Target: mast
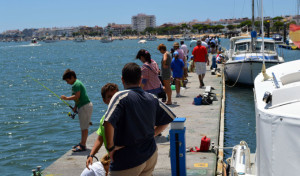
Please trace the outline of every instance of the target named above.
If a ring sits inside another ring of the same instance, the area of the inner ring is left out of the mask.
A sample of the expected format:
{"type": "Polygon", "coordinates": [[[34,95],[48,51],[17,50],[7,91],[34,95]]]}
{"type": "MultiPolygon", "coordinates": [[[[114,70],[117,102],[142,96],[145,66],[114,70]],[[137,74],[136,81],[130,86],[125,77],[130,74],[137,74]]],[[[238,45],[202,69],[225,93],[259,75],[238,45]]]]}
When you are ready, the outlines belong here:
{"type": "Polygon", "coordinates": [[[252,25],[251,40],[251,48],[252,52],[256,51],[254,49],[254,35],[253,37],[254,30],[254,26],[255,28],[254,23],[255,19],[254,18],[254,0],[252,0],[252,25]]]}
{"type": "Polygon", "coordinates": [[[297,17],[299,14],[299,12],[300,0],[297,0],[297,17]]]}
{"type": "Polygon", "coordinates": [[[267,80],[271,77],[269,76],[268,76],[266,72],[265,61],[264,46],[264,26],[263,21],[264,23],[263,10],[263,0],[261,0],[261,29],[262,35],[261,33],[262,41],[261,47],[262,51],[263,62],[262,67],[262,73],[264,78],[263,81],[267,80]]]}

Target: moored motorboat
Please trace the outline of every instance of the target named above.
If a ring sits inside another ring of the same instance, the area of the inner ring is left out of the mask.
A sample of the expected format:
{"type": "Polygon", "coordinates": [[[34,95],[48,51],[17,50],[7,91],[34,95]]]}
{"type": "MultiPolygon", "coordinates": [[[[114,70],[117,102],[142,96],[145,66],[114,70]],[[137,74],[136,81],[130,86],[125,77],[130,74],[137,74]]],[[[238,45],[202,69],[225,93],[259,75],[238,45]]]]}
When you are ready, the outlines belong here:
{"type": "Polygon", "coordinates": [[[142,43],[143,44],[147,42],[146,40],[139,40],[138,43],[142,43]]]}
{"type": "Polygon", "coordinates": [[[104,36],[106,37],[102,37],[100,41],[103,43],[108,43],[113,42],[113,41],[112,37],[110,37],[104,36]]]}
{"type": "Polygon", "coordinates": [[[53,43],[57,41],[57,40],[52,37],[45,37],[47,38],[43,41],[46,43],[53,43]]]}
{"type": "Polygon", "coordinates": [[[266,70],[266,73],[272,77],[267,79],[262,74],[258,75],[256,79],[255,78],[254,90],[256,117],[256,128],[257,138],[256,136],[257,146],[256,152],[257,158],[257,175],[269,176],[290,175],[297,175],[300,171],[299,164],[300,166],[300,161],[297,153],[299,152],[300,144],[300,136],[298,135],[300,132],[300,96],[299,92],[300,88],[300,60],[292,61],[274,66],[266,70]]]}
{"type": "Polygon", "coordinates": [[[77,42],[85,42],[84,36],[80,37],[73,38],[75,39],[72,41],[77,42]]]}
{"type": "MultiPolygon", "coordinates": [[[[225,64],[225,74],[227,81],[249,85],[253,85],[255,77],[260,73],[262,66],[263,59],[262,48],[261,49],[262,43],[262,38],[257,38],[254,49],[251,51],[251,37],[234,37],[230,39],[230,48],[228,52],[227,50],[226,57],[227,55],[227,60],[225,64]]],[[[284,61],[283,57],[278,56],[276,49],[275,41],[269,37],[264,39],[265,52],[264,57],[267,68],[274,65],[285,62],[284,61]]]]}

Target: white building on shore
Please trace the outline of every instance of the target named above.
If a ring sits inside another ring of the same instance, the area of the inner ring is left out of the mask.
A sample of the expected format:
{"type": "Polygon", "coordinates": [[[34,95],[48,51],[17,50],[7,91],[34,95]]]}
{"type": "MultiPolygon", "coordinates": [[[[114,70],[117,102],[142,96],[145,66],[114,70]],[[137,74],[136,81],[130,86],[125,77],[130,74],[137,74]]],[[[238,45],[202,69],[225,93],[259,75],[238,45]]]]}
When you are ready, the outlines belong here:
{"type": "Polygon", "coordinates": [[[136,16],[132,16],[132,29],[137,31],[140,32],[144,31],[147,27],[151,27],[155,28],[156,26],[156,17],[153,15],[139,14],[136,16]]]}

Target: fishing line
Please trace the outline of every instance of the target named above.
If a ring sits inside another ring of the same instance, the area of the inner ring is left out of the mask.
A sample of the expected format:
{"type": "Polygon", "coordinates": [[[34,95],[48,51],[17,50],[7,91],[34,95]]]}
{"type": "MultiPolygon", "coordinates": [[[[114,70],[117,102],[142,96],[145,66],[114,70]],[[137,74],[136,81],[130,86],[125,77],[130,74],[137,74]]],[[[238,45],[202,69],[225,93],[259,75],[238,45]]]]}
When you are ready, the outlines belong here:
{"type": "MultiPolygon", "coordinates": [[[[27,76],[42,86],[49,91],[63,102],[69,107],[73,110],[73,107],[68,103],[64,100],[60,98],[57,94],[52,91],[47,87],[40,82],[36,79],[32,77],[29,75],[27,75],[27,76]]],[[[73,120],[78,112],[76,110],[73,114],[70,112],[69,111],[68,116],[72,118],[73,120]]]]}

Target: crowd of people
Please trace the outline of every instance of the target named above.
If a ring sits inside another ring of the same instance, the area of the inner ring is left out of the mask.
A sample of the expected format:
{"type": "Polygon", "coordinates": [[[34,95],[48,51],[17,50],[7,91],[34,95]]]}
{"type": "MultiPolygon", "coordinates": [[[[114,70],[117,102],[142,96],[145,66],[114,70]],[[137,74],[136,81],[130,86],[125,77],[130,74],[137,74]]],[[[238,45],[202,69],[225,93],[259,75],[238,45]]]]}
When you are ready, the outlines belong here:
{"type": "MultiPolygon", "coordinates": [[[[82,172],[82,176],[97,175],[126,176],[151,175],[157,162],[157,148],[154,137],[160,134],[176,116],[169,108],[168,105],[172,105],[172,92],[171,85],[175,83],[176,98],[181,97],[180,90],[181,86],[185,87],[188,74],[188,48],[182,40],[181,43],[175,42],[170,53],[164,44],[160,44],[157,48],[162,55],[161,64],[161,69],[158,65],[151,57],[149,51],[142,49],[138,51],[136,58],[142,62],[142,67],[135,63],[128,63],[123,67],[121,78],[124,90],[120,92],[117,85],[113,83],[108,83],[102,87],[101,92],[103,102],[108,105],[107,111],[100,120],[100,125],[97,131],[98,136],[90,153],[87,157],[86,164],[86,169],[82,172]],[[95,156],[104,143],[107,153],[99,162],[93,162],[93,158],[99,159],[95,156]],[[165,102],[160,101],[159,98],[162,93],[166,94],[165,102]]],[[[81,129],[81,142],[73,147],[73,152],[77,152],[86,151],[86,144],[91,117],[93,109],[93,104],[89,99],[84,85],[78,80],[74,71],[67,69],[63,75],[63,80],[72,86],[72,95],[68,97],[63,94],[60,98],[64,100],[75,100],[74,112],[78,111],[78,115],[81,129]]],[[[206,65],[209,65],[208,54],[208,48],[212,54],[217,52],[217,46],[212,44],[217,40],[211,39],[208,45],[204,38],[195,42],[195,46],[192,51],[191,64],[199,78],[200,88],[204,86],[204,80],[206,69],[206,65]]]]}

